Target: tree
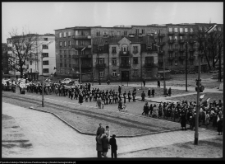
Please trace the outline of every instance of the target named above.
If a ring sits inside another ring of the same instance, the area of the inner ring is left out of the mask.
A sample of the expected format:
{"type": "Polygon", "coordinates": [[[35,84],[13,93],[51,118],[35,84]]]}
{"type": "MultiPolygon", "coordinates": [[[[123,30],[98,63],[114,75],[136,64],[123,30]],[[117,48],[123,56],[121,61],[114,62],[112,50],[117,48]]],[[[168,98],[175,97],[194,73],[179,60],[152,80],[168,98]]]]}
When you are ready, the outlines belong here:
{"type": "Polygon", "coordinates": [[[204,32],[198,32],[196,36],[197,41],[201,44],[200,45],[199,49],[203,54],[204,55],[208,65],[210,71],[211,70],[216,68],[216,65],[219,60],[220,55],[222,52],[221,43],[223,43],[222,35],[223,34],[217,31],[214,31],[208,34],[204,32]]]}
{"type": "Polygon", "coordinates": [[[25,34],[19,35],[18,34],[16,30],[11,30],[13,31],[9,33],[11,37],[11,38],[8,39],[8,50],[12,53],[10,54],[9,55],[9,67],[13,70],[19,71],[20,72],[20,76],[22,79],[24,71],[24,70],[28,61],[33,61],[38,60],[37,57],[37,52],[38,44],[37,46],[38,35],[36,34],[31,34],[29,33],[25,34]]]}

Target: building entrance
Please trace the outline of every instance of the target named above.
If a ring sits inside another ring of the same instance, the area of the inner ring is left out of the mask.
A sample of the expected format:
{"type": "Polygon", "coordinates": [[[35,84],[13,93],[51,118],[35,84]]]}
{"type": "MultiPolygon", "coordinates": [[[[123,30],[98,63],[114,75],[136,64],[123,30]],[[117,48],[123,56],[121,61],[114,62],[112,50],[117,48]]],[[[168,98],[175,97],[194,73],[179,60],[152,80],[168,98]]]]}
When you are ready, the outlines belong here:
{"type": "Polygon", "coordinates": [[[121,71],[121,80],[124,81],[129,81],[129,71],[121,71]]]}

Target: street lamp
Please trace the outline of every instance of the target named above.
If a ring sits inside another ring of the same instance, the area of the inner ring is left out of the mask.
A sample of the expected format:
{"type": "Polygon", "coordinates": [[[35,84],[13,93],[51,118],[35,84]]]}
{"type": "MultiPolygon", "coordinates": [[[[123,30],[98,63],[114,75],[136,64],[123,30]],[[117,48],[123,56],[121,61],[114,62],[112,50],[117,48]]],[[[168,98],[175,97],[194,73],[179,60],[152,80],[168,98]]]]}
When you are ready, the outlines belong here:
{"type": "Polygon", "coordinates": [[[187,52],[188,46],[188,42],[186,42],[186,57],[185,68],[185,72],[186,86],[186,91],[188,91],[187,88],[187,64],[188,58],[187,60],[188,53],[187,52]]]}

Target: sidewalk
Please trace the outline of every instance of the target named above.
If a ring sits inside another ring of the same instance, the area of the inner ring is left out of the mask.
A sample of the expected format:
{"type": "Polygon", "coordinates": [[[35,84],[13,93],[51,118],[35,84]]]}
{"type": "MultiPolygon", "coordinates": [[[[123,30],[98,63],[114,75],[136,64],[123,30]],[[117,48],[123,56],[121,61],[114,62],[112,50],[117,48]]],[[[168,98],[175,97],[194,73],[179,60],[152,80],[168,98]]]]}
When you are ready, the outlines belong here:
{"type": "MultiPolygon", "coordinates": [[[[95,136],[84,135],[77,132],[51,114],[45,113],[40,112],[9,104],[3,102],[3,108],[2,113],[10,116],[14,117],[21,128],[23,128],[25,135],[29,139],[33,146],[30,151],[23,151],[23,149],[16,149],[17,154],[11,154],[11,157],[24,157],[29,158],[38,157],[36,158],[44,157],[57,158],[61,157],[82,158],[97,157],[95,136]]],[[[194,141],[194,131],[186,130],[188,131],[180,131],[163,133],[144,136],[139,137],[125,138],[117,138],[118,150],[118,157],[123,153],[141,150],[146,149],[153,147],[157,147],[162,146],[185,142],[194,141]]],[[[199,140],[208,139],[218,137],[216,132],[200,128],[199,127],[199,140]]],[[[108,157],[110,157],[110,150],[108,153],[108,157]]]]}

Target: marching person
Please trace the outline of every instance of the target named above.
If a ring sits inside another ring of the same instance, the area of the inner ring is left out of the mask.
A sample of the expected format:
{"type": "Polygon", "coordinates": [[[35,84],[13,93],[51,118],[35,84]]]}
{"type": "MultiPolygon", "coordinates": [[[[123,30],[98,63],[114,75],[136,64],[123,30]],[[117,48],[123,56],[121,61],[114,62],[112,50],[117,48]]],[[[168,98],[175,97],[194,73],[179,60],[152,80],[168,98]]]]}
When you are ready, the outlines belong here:
{"type": "Polygon", "coordinates": [[[151,95],[151,89],[149,87],[148,92],[148,97],[152,96],[151,95]]]}
{"type": "Polygon", "coordinates": [[[141,95],[142,99],[142,101],[145,101],[145,95],[144,90],[141,95]]]}
{"type": "Polygon", "coordinates": [[[129,90],[128,95],[128,100],[130,103],[131,98],[131,94],[129,90]]]}

